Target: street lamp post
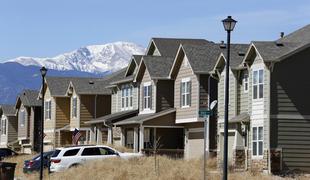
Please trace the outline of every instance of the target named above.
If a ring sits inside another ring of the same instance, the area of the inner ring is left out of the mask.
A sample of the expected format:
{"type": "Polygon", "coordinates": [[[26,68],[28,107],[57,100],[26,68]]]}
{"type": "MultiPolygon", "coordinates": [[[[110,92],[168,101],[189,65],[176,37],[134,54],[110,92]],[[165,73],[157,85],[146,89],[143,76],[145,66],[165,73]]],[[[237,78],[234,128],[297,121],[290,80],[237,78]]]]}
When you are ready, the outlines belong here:
{"type": "Polygon", "coordinates": [[[229,77],[230,57],[230,40],[231,30],[232,32],[237,22],[230,16],[229,15],[226,19],[222,20],[222,21],[225,31],[227,31],[227,49],[226,60],[226,64],[225,69],[226,67],[225,82],[225,104],[224,123],[224,144],[223,163],[223,180],[227,180],[228,162],[228,125],[229,99],[229,77]]]}
{"type": "Polygon", "coordinates": [[[44,98],[45,82],[45,78],[47,71],[47,69],[43,66],[40,70],[42,78],[42,85],[41,98],[42,103],[41,116],[41,134],[40,139],[41,137],[40,155],[40,180],[44,179],[43,178],[44,161],[43,156],[44,137],[44,98]]]}

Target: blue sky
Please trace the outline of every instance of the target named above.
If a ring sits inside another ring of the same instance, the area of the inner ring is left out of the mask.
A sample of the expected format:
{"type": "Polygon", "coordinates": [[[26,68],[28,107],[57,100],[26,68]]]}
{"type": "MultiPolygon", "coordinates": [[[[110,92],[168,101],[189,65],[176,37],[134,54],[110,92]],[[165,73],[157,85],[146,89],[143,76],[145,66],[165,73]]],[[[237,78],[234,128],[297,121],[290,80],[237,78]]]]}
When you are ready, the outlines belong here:
{"type": "Polygon", "coordinates": [[[310,1],[305,0],[295,1],[267,0],[219,0],[215,1],[207,0],[118,0],[107,1],[103,0],[51,0],[47,1],[37,0],[2,0],[0,4],[0,61],[20,56],[50,57],[88,45],[105,43],[117,41],[128,41],[147,46],[150,37],[169,37],[204,38],[218,42],[227,38],[220,21],[228,15],[232,15],[238,22],[232,36],[232,42],[248,42],[252,40],[272,40],[278,38],[281,31],[288,33],[310,23],[310,1]]]}

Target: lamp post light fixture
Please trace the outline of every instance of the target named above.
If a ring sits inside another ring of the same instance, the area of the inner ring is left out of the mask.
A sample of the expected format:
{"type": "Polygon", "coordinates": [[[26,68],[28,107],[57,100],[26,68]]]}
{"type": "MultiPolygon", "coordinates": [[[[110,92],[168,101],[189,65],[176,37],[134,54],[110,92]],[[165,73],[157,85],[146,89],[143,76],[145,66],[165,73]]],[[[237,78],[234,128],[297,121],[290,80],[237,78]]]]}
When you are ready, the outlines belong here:
{"type": "Polygon", "coordinates": [[[226,64],[225,69],[226,67],[225,82],[225,104],[224,123],[224,144],[223,163],[223,180],[227,180],[228,164],[228,125],[229,99],[229,79],[230,59],[230,40],[231,30],[232,32],[237,22],[236,20],[232,19],[231,15],[230,17],[229,15],[226,19],[222,20],[222,21],[225,31],[227,31],[227,49],[226,60],[226,64]]]}
{"type": "Polygon", "coordinates": [[[40,70],[42,78],[42,82],[41,99],[42,103],[41,116],[41,131],[40,135],[41,140],[40,153],[40,180],[44,179],[43,178],[44,162],[43,154],[44,138],[44,99],[45,83],[45,77],[47,73],[47,69],[43,66],[40,70]]]}

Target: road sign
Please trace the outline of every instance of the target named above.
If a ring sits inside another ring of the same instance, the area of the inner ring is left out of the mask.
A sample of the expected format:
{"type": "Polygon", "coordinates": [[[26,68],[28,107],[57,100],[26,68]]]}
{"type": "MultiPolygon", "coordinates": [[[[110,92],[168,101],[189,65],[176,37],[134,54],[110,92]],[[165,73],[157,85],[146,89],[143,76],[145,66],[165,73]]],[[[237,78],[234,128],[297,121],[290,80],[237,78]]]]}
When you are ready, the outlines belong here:
{"type": "Polygon", "coordinates": [[[202,118],[209,116],[211,113],[211,111],[204,109],[200,109],[199,112],[199,117],[203,117],[202,118]]]}

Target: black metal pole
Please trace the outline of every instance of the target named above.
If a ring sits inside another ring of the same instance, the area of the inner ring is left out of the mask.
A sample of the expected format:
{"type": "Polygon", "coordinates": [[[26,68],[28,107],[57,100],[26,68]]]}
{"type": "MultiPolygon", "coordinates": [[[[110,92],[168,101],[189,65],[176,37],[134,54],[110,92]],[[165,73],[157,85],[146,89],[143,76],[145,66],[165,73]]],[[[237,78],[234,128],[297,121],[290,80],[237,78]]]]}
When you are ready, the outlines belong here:
{"type": "Polygon", "coordinates": [[[44,137],[44,96],[45,92],[44,94],[45,86],[45,75],[42,75],[42,100],[41,98],[42,102],[41,117],[41,132],[40,136],[41,140],[40,153],[40,180],[44,179],[43,178],[44,161],[43,156],[44,137]]]}
{"type": "Polygon", "coordinates": [[[229,105],[229,78],[230,60],[230,35],[231,31],[229,29],[227,32],[227,53],[226,63],[225,86],[225,105],[224,124],[224,142],[223,167],[223,180],[227,180],[228,162],[228,123],[229,105]]]}
{"type": "MultiPolygon", "coordinates": [[[[208,126],[207,128],[208,123],[210,124],[210,117],[212,114],[213,113],[209,114],[209,118],[205,117],[204,120],[204,156],[203,169],[204,167],[203,172],[203,179],[206,180],[206,167],[207,151],[207,142],[205,141],[210,140],[206,138],[209,137],[207,134],[208,132],[209,136],[210,134],[208,130],[208,126]],[[208,120],[209,122],[207,122],[208,120]]],[[[208,80],[208,110],[211,111],[210,107],[211,101],[211,95],[210,97],[211,89],[211,75],[209,75],[208,80]]]]}

